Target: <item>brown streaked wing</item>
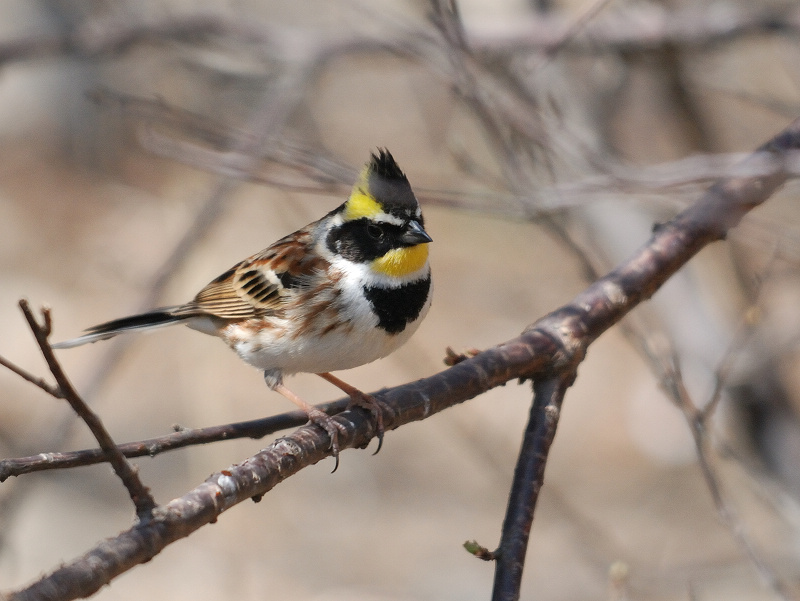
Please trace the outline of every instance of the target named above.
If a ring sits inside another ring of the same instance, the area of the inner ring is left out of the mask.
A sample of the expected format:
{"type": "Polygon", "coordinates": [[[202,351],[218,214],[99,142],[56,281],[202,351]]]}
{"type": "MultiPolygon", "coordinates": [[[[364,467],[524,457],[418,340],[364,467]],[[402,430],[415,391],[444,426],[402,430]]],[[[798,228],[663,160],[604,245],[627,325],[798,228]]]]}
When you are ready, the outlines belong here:
{"type": "Polygon", "coordinates": [[[234,284],[234,279],[239,268],[250,261],[246,261],[232,268],[211,282],[200,291],[191,302],[178,308],[173,314],[211,315],[223,319],[243,319],[265,315],[264,309],[259,307],[238,292],[234,284]]]}
{"type": "Polygon", "coordinates": [[[243,319],[275,314],[281,311],[288,295],[295,289],[308,286],[313,276],[326,272],[329,263],[315,254],[307,252],[312,238],[308,229],[303,229],[276,242],[266,249],[241,262],[208,284],[195,298],[192,302],[180,308],[177,312],[208,314],[224,319],[243,319]]]}

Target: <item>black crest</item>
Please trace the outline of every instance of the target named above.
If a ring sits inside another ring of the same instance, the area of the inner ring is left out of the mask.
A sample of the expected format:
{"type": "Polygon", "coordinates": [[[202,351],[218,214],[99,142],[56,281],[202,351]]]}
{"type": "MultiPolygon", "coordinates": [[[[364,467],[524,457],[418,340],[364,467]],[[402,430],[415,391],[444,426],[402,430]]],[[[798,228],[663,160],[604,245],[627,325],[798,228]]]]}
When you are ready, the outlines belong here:
{"type": "Polygon", "coordinates": [[[368,185],[369,191],[382,206],[386,212],[397,216],[403,219],[419,218],[419,204],[405,175],[401,170],[390,153],[385,149],[379,149],[377,155],[373,153],[368,166],[368,185]]]}
{"type": "Polygon", "coordinates": [[[390,152],[386,148],[378,149],[378,155],[372,153],[369,165],[369,170],[379,176],[388,180],[407,180],[405,175],[397,164],[390,152]]]}

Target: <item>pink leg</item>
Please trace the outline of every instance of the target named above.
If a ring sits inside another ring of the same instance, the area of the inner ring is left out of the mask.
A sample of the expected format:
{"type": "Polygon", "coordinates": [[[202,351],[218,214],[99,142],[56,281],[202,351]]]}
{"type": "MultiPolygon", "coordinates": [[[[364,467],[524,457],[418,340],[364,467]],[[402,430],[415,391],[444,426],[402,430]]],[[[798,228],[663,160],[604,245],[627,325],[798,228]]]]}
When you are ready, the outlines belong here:
{"type": "Polygon", "coordinates": [[[380,402],[374,397],[361,391],[328,372],[316,374],[341,390],[350,397],[351,401],[350,405],[360,407],[370,411],[375,423],[376,434],[379,440],[378,447],[374,454],[378,453],[382,447],[384,431],[383,410],[390,410],[385,404],[380,402]]]}
{"type": "Polygon", "coordinates": [[[311,422],[323,428],[327,433],[331,439],[331,446],[336,462],[333,472],[335,472],[339,464],[339,451],[338,436],[339,432],[346,433],[346,429],[342,425],[338,423],[330,416],[305,401],[281,383],[276,383],[273,388],[274,390],[282,395],[300,408],[306,414],[311,422]]]}

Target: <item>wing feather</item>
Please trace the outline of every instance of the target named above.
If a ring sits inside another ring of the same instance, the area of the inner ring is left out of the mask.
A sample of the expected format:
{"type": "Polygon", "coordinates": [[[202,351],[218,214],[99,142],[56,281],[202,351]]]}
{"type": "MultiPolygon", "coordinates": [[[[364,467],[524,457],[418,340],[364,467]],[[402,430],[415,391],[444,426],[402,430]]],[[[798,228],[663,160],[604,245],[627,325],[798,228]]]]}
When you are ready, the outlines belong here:
{"type": "Polygon", "coordinates": [[[271,246],[234,266],[204,287],[191,302],[176,309],[173,315],[208,315],[224,319],[236,320],[282,314],[288,301],[299,289],[309,285],[315,275],[319,276],[327,270],[328,262],[311,250],[312,238],[310,229],[306,228],[276,242],[271,246]]]}

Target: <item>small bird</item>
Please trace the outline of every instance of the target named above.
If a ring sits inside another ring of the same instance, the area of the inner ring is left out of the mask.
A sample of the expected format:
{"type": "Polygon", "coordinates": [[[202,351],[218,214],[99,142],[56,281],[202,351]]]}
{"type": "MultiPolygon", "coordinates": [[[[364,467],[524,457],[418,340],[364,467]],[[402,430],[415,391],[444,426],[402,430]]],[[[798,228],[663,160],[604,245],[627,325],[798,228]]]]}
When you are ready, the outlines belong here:
{"type": "Polygon", "coordinates": [[[107,339],[124,332],[147,330],[180,323],[201,332],[219,337],[247,363],[263,371],[267,386],[290,400],[308,415],[310,421],[326,429],[338,464],[338,434],[345,429],[324,412],[307,403],[284,385],[283,377],[300,372],[315,373],[350,395],[351,403],[371,410],[381,446],[383,433],[382,413],[377,400],[328,373],[356,367],[389,355],[407,341],[416,330],[430,308],[432,285],[428,246],[432,239],[426,232],[420,206],[404,173],[387,150],[381,148],[367,163],[346,202],[322,218],[281,239],[264,250],[240,262],[209,283],[190,302],[110,321],[87,329],[83,336],[52,345],[59,350],[107,339]]]}

